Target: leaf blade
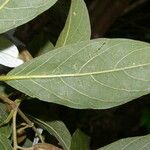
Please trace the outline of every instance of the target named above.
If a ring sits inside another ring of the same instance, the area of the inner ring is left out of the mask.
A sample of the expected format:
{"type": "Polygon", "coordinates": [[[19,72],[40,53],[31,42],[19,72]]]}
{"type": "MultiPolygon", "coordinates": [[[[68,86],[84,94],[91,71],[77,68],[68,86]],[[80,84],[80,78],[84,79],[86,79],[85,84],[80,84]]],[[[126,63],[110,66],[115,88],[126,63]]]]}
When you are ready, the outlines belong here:
{"type": "Polygon", "coordinates": [[[72,137],[71,144],[71,146],[70,150],[75,150],[79,149],[86,150],[90,150],[89,143],[90,139],[89,141],[89,137],[79,130],[76,130],[72,137]]]}
{"type": "Polygon", "coordinates": [[[122,139],[115,142],[99,149],[97,150],[111,150],[109,149],[114,150],[133,150],[131,149],[138,150],[145,150],[150,148],[150,135],[148,135],[144,136],[134,137],[122,139]]]}
{"type": "Polygon", "coordinates": [[[6,0],[0,3],[0,12],[1,10],[0,17],[0,33],[3,33],[9,30],[25,23],[31,20],[49,8],[56,3],[57,0],[36,0],[38,1],[22,0],[23,1],[17,0],[12,1],[8,0],[6,0]]]}
{"type": "Polygon", "coordinates": [[[41,127],[46,130],[55,137],[56,137],[57,141],[58,140],[60,144],[64,149],[65,150],[69,150],[70,148],[71,140],[71,136],[69,132],[63,122],[59,121],[45,122],[39,119],[32,117],[32,118],[34,121],[36,123],[41,127]]]}
{"type": "Polygon", "coordinates": [[[150,80],[149,78],[150,70],[150,55],[149,51],[150,47],[148,43],[145,43],[137,41],[124,39],[102,39],[98,40],[94,40],[90,42],[88,41],[66,46],[52,51],[36,59],[27,63],[22,66],[15,69],[8,74],[8,80],[13,80],[6,82],[17,89],[22,91],[32,97],[36,97],[42,100],[56,103],[71,107],[78,108],[94,108],[103,109],[112,107],[120,105],[146,94],[150,92],[149,84],[150,80]]]}
{"type": "Polygon", "coordinates": [[[0,149],[11,150],[12,150],[12,148],[11,143],[5,135],[1,134],[0,135],[0,149]]]}
{"type": "Polygon", "coordinates": [[[68,17],[67,18],[66,23],[63,30],[62,31],[60,35],[56,44],[56,47],[60,47],[65,45],[75,43],[80,41],[89,40],[90,40],[91,32],[90,23],[88,13],[88,9],[87,11],[86,5],[84,1],[85,0],[75,0],[77,1],[72,0],[71,3],[71,5],[68,17]]]}

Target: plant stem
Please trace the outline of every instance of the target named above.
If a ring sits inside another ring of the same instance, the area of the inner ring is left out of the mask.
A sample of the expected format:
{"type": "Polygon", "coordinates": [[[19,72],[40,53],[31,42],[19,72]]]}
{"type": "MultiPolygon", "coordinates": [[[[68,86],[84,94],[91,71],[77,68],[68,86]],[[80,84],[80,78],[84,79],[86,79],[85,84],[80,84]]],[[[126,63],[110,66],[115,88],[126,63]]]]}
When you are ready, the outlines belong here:
{"type": "Polygon", "coordinates": [[[17,138],[16,125],[16,120],[18,108],[19,105],[18,104],[14,110],[13,117],[13,144],[14,150],[17,150],[17,146],[18,146],[17,142],[17,138]]]}
{"type": "MultiPolygon", "coordinates": [[[[44,141],[41,135],[34,125],[34,123],[29,120],[26,116],[18,107],[20,103],[18,103],[14,102],[7,97],[6,97],[2,95],[0,95],[0,99],[5,103],[9,104],[11,108],[11,110],[14,110],[13,118],[13,122],[14,120],[16,123],[14,116],[15,114],[16,116],[16,109],[17,107],[17,111],[20,116],[21,116],[24,121],[26,121],[27,124],[31,127],[32,127],[33,131],[37,134],[41,142],[44,143],[44,141]]],[[[13,130],[15,131],[14,128],[13,130]]]]}
{"type": "Polygon", "coordinates": [[[12,109],[16,108],[16,103],[15,103],[11,100],[5,96],[1,95],[0,94],[0,98],[3,102],[8,104],[11,108],[12,109]]]}
{"type": "Polygon", "coordinates": [[[44,143],[44,141],[41,135],[34,125],[34,123],[29,120],[22,111],[18,108],[18,114],[25,120],[28,125],[29,123],[29,127],[30,125],[35,132],[35,134],[36,132],[38,136],[42,143],[44,143]]]}
{"type": "Polygon", "coordinates": [[[29,148],[25,148],[23,147],[17,146],[18,149],[23,150],[34,150],[33,147],[29,148]]]}

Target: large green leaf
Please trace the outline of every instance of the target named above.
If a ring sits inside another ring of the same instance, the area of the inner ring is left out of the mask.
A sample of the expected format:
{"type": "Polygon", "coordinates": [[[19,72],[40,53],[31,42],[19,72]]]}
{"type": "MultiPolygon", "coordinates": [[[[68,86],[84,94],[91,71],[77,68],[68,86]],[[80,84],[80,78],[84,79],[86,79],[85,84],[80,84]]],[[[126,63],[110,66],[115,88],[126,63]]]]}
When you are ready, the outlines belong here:
{"type": "Polygon", "coordinates": [[[122,139],[106,146],[99,149],[97,150],[149,150],[150,148],[150,135],[148,135],[144,136],[134,137],[122,139]]]}
{"type": "Polygon", "coordinates": [[[89,137],[79,130],[76,130],[72,137],[71,143],[71,147],[70,150],[90,150],[89,143],[89,137]]]}
{"type": "Polygon", "coordinates": [[[69,44],[79,42],[79,41],[90,40],[91,32],[89,17],[87,7],[86,9],[86,5],[84,1],[85,0],[72,0],[71,2],[71,6],[67,20],[65,26],[60,35],[56,44],[56,47],[60,47],[69,44]]]}
{"type": "Polygon", "coordinates": [[[39,119],[35,118],[32,117],[33,121],[36,123],[42,128],[46,130],[58,140],[60,145],[62,146],[64,150],[70,150],[71,140],[71,136],[68,130],[63,122],[59,121],[46,122],[39,119]]]}
{"type": "Polygon", "coordinates": [[[25,23],[31,20],[49,8],[56,3],[57,0],[1,0],[0,3],[0,33],[1,33],[5,32],[9,30],[25,23]]]}
{"type": "Polygon", "coordinates": [[[36,97],[42,100],[46,101],[60,104],[76,108],[85,108],[104,109],[120,105],[132,100],[143,95],[150,93],[150,44],[138,41],[131,40],[125,39],[98,39],[100,40],[87,41],[71,45],[66,46],[49,52],[26,63],[16,68],[9,73],[8,76],[0,76],[0,80],[8,80],[7,83],[13,87],[23,92],[32,97],[36,97]]]}
{"type": "Polygon", "coordinates": [[[11,143],[5,135],[1,134],[0,135],[0,150],[12,150],[12,148],[11,143]]]}

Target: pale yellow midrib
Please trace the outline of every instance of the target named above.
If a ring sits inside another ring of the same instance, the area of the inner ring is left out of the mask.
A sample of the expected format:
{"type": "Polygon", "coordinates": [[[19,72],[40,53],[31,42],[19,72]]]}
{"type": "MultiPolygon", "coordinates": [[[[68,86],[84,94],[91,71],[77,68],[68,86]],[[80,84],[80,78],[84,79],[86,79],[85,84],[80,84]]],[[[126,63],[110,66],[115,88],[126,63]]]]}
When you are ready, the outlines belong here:
{"type": "Polygon", "coordinates": [[[69,33],[70,32],[70,28],[71,28],[71,20],[72,20],[71,18],[72,18],[72,4],[70,8],[70,13],[69,14],[70,15],[68,19],[69,19],[69,22],[68,22],[68,29],[67,29],[66,37],[64,39],[63,43],[62,43],[62,46],[66,45],[67,39],[68,39],[69,33]],[[71,15],[70,14],[71,14],[71,15]]]}
{"type": "Polygon", "coordinates": [[[4,8],[5,4],[6,6],[7,4],[10,0],[7,0],[3,2],[1,6],[0,4],[0,10],[4,8]]]}
{"type": "Polygon", "coordinates": [[[48,75],[16,75],[18,76],[13,75],[9,75],[9,74],[6,76],[0,76],[0,81],[18,80],[33,79],[46,79],[51,78],[70,77],[79,77],[83,76],[96,75],[100,74],[111,73],[115,72],[128,70],[133,69],[140,67],[145,67],[149,65],[150,65],[150,63],[146,63],[148,64],[142,64],[134,66],[132,66],[121,68],[116,69],[108,70],[93,72],[82,73],[68,74],[64,74],[48,75]]]}

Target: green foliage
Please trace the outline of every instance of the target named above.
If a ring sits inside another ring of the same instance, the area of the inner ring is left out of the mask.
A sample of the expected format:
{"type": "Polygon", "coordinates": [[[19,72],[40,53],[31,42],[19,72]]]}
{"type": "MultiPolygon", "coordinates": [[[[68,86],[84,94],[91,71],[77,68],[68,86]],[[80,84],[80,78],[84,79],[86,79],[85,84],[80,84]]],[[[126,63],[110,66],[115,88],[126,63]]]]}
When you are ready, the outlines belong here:
{"type": "Polygon", "coordinates": [[[8,139],[5,135],[0,133],[0,149],[3,150],[12,150],[10,139],[9,141],[8,139]]]}
{"type": "Polygon", "coordinates": [[[90,23],[87,9],[85,4],[83,0],[72,0],[72,1],[69,13],[65,26],[60,35],[56,44],[56,47],[60,47],[65,45],[74,43],[86,40],[90,40],[91,32],[90,23]]]}
{"type": "Polygon", "coordinates": [[[146,136],[133,137],[124,139],[122,139],[106,146],[99,149],[97,150],[146,150],[150,149],[150,135],[146,135],[146,136]]]}
{"type": "Polygon", "coordinates": [[[72,137],[70,150],[80,150],[78,149],[83,150],[90,150],[89,143],[89,137],[79,130],[76,130],[72,137]]]}
{"type": "MultiPolygon", "coordinates": [[[[64,105],[72,108],[81,109],[89,108],[94,109],[106,109],[121,105],[139,97],[150,93],[150,43],[127,39],[109,39],[105,38],[90,40],[91,32],[88,12],[84,0],[72,0],[66,23],[54,47],[52,43],[48,41],[43,47],[39,45],[45,43],[45,39],[41,35],[41,43],[38,36],[28,45],[32,50],[40,48],[35,54],[37,57],[15,68],[6,75],[0,75],[0,95],[7,97],[13,97],[13,100],[18,98],[27,102],[27,99],[34,100],[36,107],[36,100],[39,99],[42,103],[46,102],[64,105]],[[16,96],[13,90],[8,96],[6,92],[10,93],[10,92],[2,82],[6,83],[24,94],[23,96],[18,92],[16,96]]],[[[3,0],[0,3],[0,18],[1,22],[0,27],[0,34],[19,26],[31,20],[54,5],[57,0],[3,0]]],[[[23,119],[27,122],[28,126],[27,128],[32,127],[36,133],[35,127],[31,126],[33,122],[41,128],[48,134],[53,136],[57,139],[59,146],[66,150],[90,150],[89,137],[84,134],[80,130],[76,130],[72,137],[70,133],[63,122],[57,120],[53,121],[46,121],[42,119],[31,117],[32,113],[28,115],[32,122],[30,122],[25,115],[21,115],[23,119]]],[[[135,137],[123,139],[101,148],[99,150],[111,149],[118,150],[126,149],[127,150],[150,149],[150,135],[139,137],[135,137]]],[[[11,150],[12,129],[9,122],[8,124],[0,128],[0,149],[4,149],[11,150]]],[[[9,114],[6,110],[6,103],[0,103],[0,123],[4,123],[9,114]]],[[[28,146],[32,147],[32,138],[26,137],[23,146],[28,146]]],[[[0,49],[3,50],[4,42],[0,42],[0,49]]],[[[39,111],[43,112],[45,108],[40,107],[39,111]]],[[[17,124],[20,120],[17,120],[18,122],[13,122],[13,127],[17,124]]],[[[17,131],[13,128],[14,133],[17,131]]],[[[15,139],[13,135],[13,142],[15,139]]],[[[49,116],[44,117],[48,118],[49,116]]]]}
{"type": "Polygon", "coordinates": [[[34,118],[32,117],[35,123],[39,125],[42,128],[46,130],[58,140],[60,145],[62,146],[64,150],[69,150],[70,148],[71,140],[71,136],[69,132],[63,122],[59,121],[55,121],[49,122],[43,121],[39,119],[34,118]]]}
{"type": "Polygon", "coordinates": [[[149,109],[145,109],[142,113],[141,120],[141,125],[145,126],[149,132],[150,130],[150,110],[149,109]]]}
{"type": "Polygon", "coordinates": [[[149,93],[149,83],[150,65],[149,61],[150,55],[150,45],[147,43],[132,40],[124,39],[100,39],[98,40],[88,41],[62,47],[49,52],[26,63],[12,70],[6,77],[8,84],[32,97],[35,97],[41,100],[56,103],[75,108],[83,108],[104,109],[120,105],[132,100],[138,97],[149,93]]]}
{"type": "Polygon", "coordinates": [[[0,22],[1,20],[0,27],[0,33],[1,33],[5,32],[9,30],[25,23],[31,20],[49,8],[56,3],[57,0],[20,0],[12,0],[14,1],[8,0],[1,0],[0,3],[0,22]]]}
{"type": "Polygon", "coordinates": [[[6,136],[8,139],[10,137],[12,133],[12,129],[10,125],[8,123],[7,125],[1,126],[0,129],[0,134],[2,134],[6,136]]]}

